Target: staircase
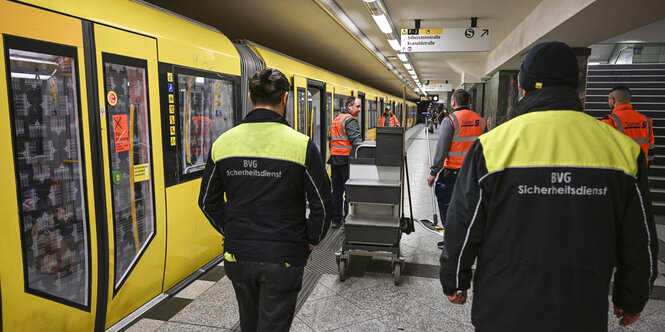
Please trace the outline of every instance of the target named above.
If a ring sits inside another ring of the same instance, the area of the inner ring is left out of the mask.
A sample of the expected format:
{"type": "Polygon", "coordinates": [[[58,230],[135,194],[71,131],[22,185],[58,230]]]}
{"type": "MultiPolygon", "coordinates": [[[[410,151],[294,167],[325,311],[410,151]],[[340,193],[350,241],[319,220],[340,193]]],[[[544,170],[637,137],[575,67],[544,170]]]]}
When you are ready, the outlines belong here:
{"type": "Polygon", "coordinates": [[[588,70],[585,112],[599,119],[610,112],[607,102],[608,95],[612,88],[619,85],[627,86],[631,90],[632,96],[631,103],[636,110],[652,118],[653,122],[656,148],[655,152],[656,156],[650,166],[649,173],[650,189],[654,215],[665,215],[665,64],[623,64],[621,65],[589,65],[588,70]]]}

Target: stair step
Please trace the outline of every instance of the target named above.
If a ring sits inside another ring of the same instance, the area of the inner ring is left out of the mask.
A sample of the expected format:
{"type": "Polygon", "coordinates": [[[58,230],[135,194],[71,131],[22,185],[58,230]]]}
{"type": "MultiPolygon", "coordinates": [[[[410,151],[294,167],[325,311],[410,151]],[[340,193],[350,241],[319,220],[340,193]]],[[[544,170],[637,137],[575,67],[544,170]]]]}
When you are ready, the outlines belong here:
{"type": "MultiPolygon", "coordinates": [[[[654,95],[638,95],[632,94],[630,102],[633,104],[656,104],[665,105],[665,92],[662,96],[654,95]]],[[[587,93],[586,98],[586,103],[593,102],[601,102],[607,104],[608,100],[608,94],[602,95],[591,95],[587,93]]]]}
{"type": "Polygon", "coordinates": [[[587,76],[624,76],[647,75],[665,75],[665,68],[654,68],[652,69],[631,69],[611,70],[607,70],[589,69],[587,76]]]}
{"type": "Polygon", "coordinates": [[[605,75],[600,76],[587,76],[587,82],[601,83],[610,82],[627,82],[635,83],[648,82],[659,82],[665,86],[665,77],[662,75],[633,75],[623,76],[605,75]]]}
{"type": "Polygon", "coordinates": [[[605,82],[587,81],[587,90],[594,89],[609,89],[607,92],[618,85],[622,85],[627,87],[632,90],[647,89],[662,89],[665,84],[662,82],[619,82],[611,81],[605,82]]]}
{"type": "Polygon", "coordinates": [[[665,68],[665,64],[600,64],[596,65],[589,65],[587,70],[603,70],[614,69],[618,70],[631,69],[652,69],[665,68]]]}

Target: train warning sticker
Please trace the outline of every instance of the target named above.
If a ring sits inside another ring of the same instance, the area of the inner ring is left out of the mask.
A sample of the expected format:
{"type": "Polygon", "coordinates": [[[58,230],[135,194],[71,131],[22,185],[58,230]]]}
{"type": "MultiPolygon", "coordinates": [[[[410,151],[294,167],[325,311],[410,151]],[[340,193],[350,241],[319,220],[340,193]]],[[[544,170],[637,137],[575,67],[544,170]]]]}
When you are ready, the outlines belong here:
{"type": "Polygon", "coordinates": [[[115,106],[117,103],[118,99],[117,94],[113,91],[109,91],[107,95],[107,99],[108,103],[112,106],[115,106]]]}
{"type": "Polygon", "coordinates": [[[176,130],[175,126],[170,126],[170,135],[173,136],[176,134],[176,130]]]}
{"type": "Polygon", "coordinates": [[[175,112],[174,105],[169,105],[169,114],[175,114],[175,112]]]}
{"type": "Polygon", "coordinates": [[[141,182],[149,179],[150,178],[149,173],[149,164],[145,163],[147,164],[142,164],[134,165],[133,168],[133,179],[135,183],[137,182],[141,182]]]}
{"type": "Polygon", "coordinates": [[[170,125],[175,125],[175,117],[174,115],[170,115],[169,118],[170,125]]]}
{"type": "Polygon", "coordinates": [[[171,146],[176,146],[176,138],[175,136],[171,136],[170,138],[171,144],[171,146]]]}
{"type": "Polygon", "coordinates": [[[129,138],[128,127],[127,114],[120,114],[118,115],[113,115],[113,127],[115,147],[115,152],[117,153],[125,151],[129,151],[129,138]]]}
{"type": "Polygon", "coordinates": [[[171,104],[175,103],[174,102],[174,96],[173,94],[169,94],[168,97],[168,102],[171,104]]]}
{"type": "Polygon", "coordinates": [[[169,82],[173,82],[173,73],[169,72],[167,74],[167,81],[169,82]]]}

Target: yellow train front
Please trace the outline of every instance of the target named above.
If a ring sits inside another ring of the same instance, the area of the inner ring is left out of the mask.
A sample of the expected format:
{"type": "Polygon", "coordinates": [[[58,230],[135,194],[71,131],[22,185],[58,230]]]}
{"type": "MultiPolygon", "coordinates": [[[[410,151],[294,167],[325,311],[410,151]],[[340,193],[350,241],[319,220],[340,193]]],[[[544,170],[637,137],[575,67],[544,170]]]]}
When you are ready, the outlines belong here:
{"type": "Polygon", "coordinates": [[[200,178],[212,141],[222,133],[239,123],[249,110],[246,77],[265,66],[280,68],[293,83],[289,101],[288,120],[295,129],[312,137],[327,160],[330,122],[341,110],[348,95],[364,99],[360,119],[364,139],[373,140],[380,111],[389,103],[405,127],[415,125],[415,104],[248,42],[233,44],[219,31],[124,0],[99,2],[82,0],[61,1],[33,0],[20,3],[1,0],[0,5],[0,77],[0,127],[0,156],[7,171],[0,181],[4,221],[0,226],[0,269],[1,331],[65,331],[116,330],[186,285],[221,259],[223,239],[210,225],[197,206],[200,178]]]}

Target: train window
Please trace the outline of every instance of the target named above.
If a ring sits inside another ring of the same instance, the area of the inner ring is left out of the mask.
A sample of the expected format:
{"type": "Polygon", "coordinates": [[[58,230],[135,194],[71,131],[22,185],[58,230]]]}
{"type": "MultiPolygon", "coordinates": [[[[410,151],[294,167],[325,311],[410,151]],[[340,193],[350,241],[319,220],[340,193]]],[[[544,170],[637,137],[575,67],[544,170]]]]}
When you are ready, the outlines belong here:
{"type": "Polygon", "coordinates": [[[307,134],[308,128],[308,119],[306,107],[307,100],[306,91],[304,88],[297,88],[297,127],[298,131],[304,134],[307,134]]]}
{"type": "Polygon", "coordinates": [[[293,92],[294,91],[290,90],[287,98],[287,103],[285,111],[285,118],[289,125],[293,127],[294,125],[294,113],[293,92]]]}
{"type": "Polygon", "coordinates": [[[376,128],[378,119],[377,116],[377,104],[376,100],[369,100],[368,121],[367,129],[368,128],[369,129],[376,128]]]}
{"type": "Polygon", "coordinates": [[[89,303],[90,275],[90,259],[88,219],[86,206],[83,149],[77,76],[76,48],[25,40],[15,40],[6,37],[10,78],[9,83],[15,168],[26,291],[38,295],[78,307],[87,307],[89,303]]]}
{"type": "Polygon", "coordinates": [[[234,81],[184,74],[177,74],[179,96],[178,100],[180,119],[180,131],[182,167],[182,175],[202,170],[205,166],[212,143],[222,134],[233,127],[233,89],[234,81]]]}
{"type": "Polygon", "coordinates": [[[112,204],[113,208],[115,289],[117,291],[154,235],[155,225],[153,186],[147,80],[147,61],[108,54],[103,54],[105,88],[109,141],[110,166],[109,175],[112,180],[112,204]]]}
{"type": "Polygon", "coordinates": [[[343,95],[339,94],[335,94],[334,97],[334,111],[333,118],[337,117],[341,112],[341,111],[346,109],[346,101],[348,97],[348,96],[343,95]]]}

